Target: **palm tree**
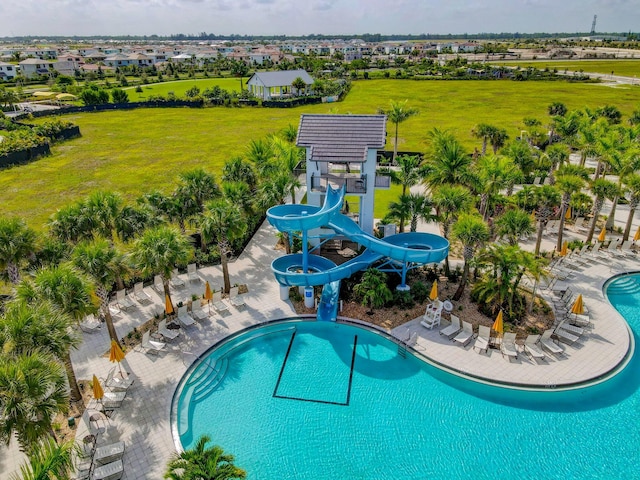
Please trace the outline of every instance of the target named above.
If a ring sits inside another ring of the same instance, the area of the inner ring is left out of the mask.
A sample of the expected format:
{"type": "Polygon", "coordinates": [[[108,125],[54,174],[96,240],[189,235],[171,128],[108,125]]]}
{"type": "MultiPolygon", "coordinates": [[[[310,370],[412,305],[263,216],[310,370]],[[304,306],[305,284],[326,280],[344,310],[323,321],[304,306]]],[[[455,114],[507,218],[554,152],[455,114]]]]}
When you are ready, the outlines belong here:
{"type": "Polygon", "coordinates": [[[433,190],[438,187],[445,184],[470,186],[476,184],[475,176],[471,170],[472,158],[465,150],[460,142],[457,141],[450,133],[441,131],[434,129],[428,134],[431,140],[431,144],[421,171],[423,178],[423,182],[429,189],[433,190]]]}
{"type": "Polygon", "coordinates": [[[387,110],[378,109],[380,113],[387,115],[388,119],[395,125],[394,146],[393,160],[396,160],[398,148],[398,136],[399,124],[407,120],[411,117],[418,114],[419,110],[413,107],[407,106],[408,100],[402,102],[392,101],[390,103],[390,108],[387,110]]]}
{"type": "Polygon", "coordinates": [[[422,162],[419,156],[401,155],[396,158],[398,169],[390,169],[388,173],[391,179],[392,183],[402,186],[402,195],[406,195],[408,189],[420,182],[421,178],[420,170],[422,162]]]}
{"type": "Polygon", "coordinates": [[[558,206],[559,206],[561,198],[559,192],[554,186],[548,185],[544,185],[536,189],[535,193],[537,208],[535,212],[536,219],[538,223],[538,228],[535,251],[534,252],[537,257],[539,255],[542,236],[547,224],[553,213],[553,209],[558,206]]]}
{"type": "Polygon", "coordinates": [[[640,203],[640,175],[633,173],[624,177],[623,181],[626,188],[626,192],[628,193],[629,208],[629,212],[623,236],[623,241],[627,241],[629,238],[632,224],[635,214],[636,209],[640,203]]]}
{"type": "Polygon", "coordinates": [[[207,201],[220,197],[221,193],[220,189],[216,182],[215,177],[201,168],[198,168],[178,174],[179,182],[177,189],[179,198],[187,198],[191,199],[191,203],[195,205],[196,213],[200,213],[204,210],[204,206],[207,201]]]}
{"type": "Polygon", "coordinates": [[[122,262],[121,256],[118,252],[108,241],[97,239],[91,242],[83,242],[77,245],[72,253],[73,261],[77,268],[89,275],[94,281],[96,294],[100,300],[100,311],[106,323],[110,338],[120,345],[114,325],[109,306],[109,291],[113,283],[119,275],[122,262]]]}
{"type": "Polygon", "coordinates": [[[558,166],[562,166],[564,163],[569,161],[570,151],[569,147],[562,143],[556,143],[551,145],[545,150],[545,154],[550,162],[550,166],[548,174],[550,178],[550,183],[553,185],[555,182],[554,172],[558,166]]]}
{"type": "Polygon", "coordinates": [[[518,208],[514,208],[507,211],[494,220],[497,228],[497,235],[507,237],[507,240],[510,245],[517,245],[521,236],[528,235],[535,231],[531,217],[526,211],[518,208]]]}
{"type": "Polygon", "coordinates": [[[0,270],[6,270],[10,283],[17,284],[20,280],[20,264],[30,255],[35,252],[36,233],[25,224],[21,219],[13,218],[0,218],[0,270]]]}
{"type": "Polygon", "coordinates": [[[252,139],[249,143],[246,154],[247,159],[253,164],[260,178],[268,178],[269,176],[277,171],[277,167],[272,161],[274,154],[271,143],[265,139],[254,140],[252,139]]]}
{"type": "Polygon", "coordinates": [[[222,187],[224,197],[233,204],[238,205],[242,212],[247,218],[253,215],[255,204],[255,198],[249,186],[244,182],[223,182],[222,187]]]}
{"type": "Polygon", "coordinates": [[[510,179],[514,174],[514,171],[518,169],[510,158],[499,156],[484,156],[478,159],[475,168],[480,194],[480,205],[479,209],[480,213],[486,221],[489,215],[489,200],[496,195],[503,189],[507,187],[510,179]]]}
{"type": "Polygon", "coordinates": [[[386,284],[387,278],[386,274],[375,268],[368,268],[364,273],[360,282],[354,288],[354,292],[357,296],[362,298],[363,305],[369,305],[371,313],[374,308],[382,307],[387,302],[393,298],[393,294],[386,284]]]}
{"type": "MultiPolygon", "coordinates": [[[[559,253],[562,248],[564,227],[566,214],[570,203],[571,197],[574,193],[578,192],[583,188],[585,181],[582,177],[568,173],[571,170],[566,170],[568,174],[560,174],[556,178],[556,186],[562,194],[561,199],[560,220],[558,230],[558,238],[556,248],[559,253]]],[[[561,173],[565,170],[559,170],[559,173],[561,173]]]]}
{"type": "Polygon", "coordinates": [[[519,167],[523,175],[527,176],[534,170],[535,166],[534,156],[530,145],[524,141],[516,141],[518,140],[509,142],[501,151],[501,154],[511,159],[515,165],[519,167]]]}
{"type": "Polygon", "coordinates": [[[204,214],[201,219],[201,228],[203,237],[209,241],[216,240],[220,256],[223,273],[224,289],[224,293],[228,293],[231,287],[228,269],[228,254],[232,252],[232,243],[242,237],[246,230],[247,225],[238,206],[225,199],[221,199],[209,203],[204,214]]]}
{"type": "Polygon", "coordinates": [[[400,233],[404,232],[404,228],[406,220],[410,217],[409,195],[400,195],[398,202],[390,202],[388,206],[388,216],[398,220],[399,223],[398,228],[400,233]]]}
{"type": "Polygon", "coordinates": [[[607,162],[613,171],[618,177],[617,183],[618,189],[618,194],[612,200],[612,206],[606,224],[606,229],[613,229],[616,209],[619,198],[623,193],[622,179],[626,176],[640,170],[640,148],[635,140],[621,138],[617,148],[612,153],[608,158],[607,162]]]}
{"type": "Polygon", "coordinates": [[[469,277],[469,269],[470,262],[474,255],[476,249],[489,239],[489,228],[485,221],[479,216],[471,214],[462,214],[452,228],[453,237],[458,239],[463,244],[463,251],[464,265],[463,272],[458,289],[452,299],[458,301],[462,296],[469,277]]]}
{"type": "Polygon", "coordinates": [[[603,206],[606,198],[611,198],[617,195],[618,189],[617,185],[614,183],[603,179],[593,180],[590,189],[595,198],[592,211],[592,218],[588,234],[586,239],[586,243],[590,243],[592,241],[598,219],[598,217],[603,206]]]}
{"type": "Polygon", "coordinates": [[[218,446],[207,447],[207,444],[211,441],[209,436],[203,435],[198,440],[193,449],[188,449],[180,453],[175,453],[171,458],[167,466],[167,470],[164,476],[165,479],[178,480],[221,480],[242,479],[246,478],[246,472],[233,464],[234,459],[233,455],[225,454],[222,448],[218,446]]]}
{"type": "MultiPolygon", "coordinates": [[[[432,197],[438,216],[442,226],[443,236],[448,239],[451,225],[456,222],[459,214],[468,212],[472,209],[473,199],[469,190],[465,187],[459,186],[443,185],[434,192],[432,197]]],[[[450,271],[448,257],[445,258],[445,274],[449,275],[450,271]]]]}
{"type": "MultiPolygon", "coordinates": [[[[27,303],[32,304],[45,300],[50,302],[64,314],[68,316],[70,322],[79,322],[85,315],[96,312],[96,308],[93,304],[91,283],[81,274],[69,265],[60,265],[42,269],[36,273],[33,280],[27,281],[23,280],[18,286],[16,293],[17,298],[27,303]]],[[[75,402],[81,400],[81,395],[71,360],[69,348],[61,356],[66,370],[71,392],[71,401],[75,402]]]]}
{"type": "Polygon", "coordinates": [[[28,462],[20,466],[20,474],[14,474],[11,480],[64,480],[70,478],[74,468],[73,459],[73,454],[75,446],[73,441],[67,441],[59,444],[52,438],[47,438],[37,442],[31,449],[28,462]]]}
{"type": "Polygon", "coordinates": [[[190,241],[185,236],[175,229],[167,226],[160,226],[146,231],[134,242],[131,254],[133,263],[138,267],[143,275],[147,277],[157,274],[162,276],[164,292],[171,300],[169,281],[174,268],[178,265],[185,265],[192,256],[190,241]]]}
{"type": "Polygon", "coordinates": [[[116,220],[121,210],[123,203],[122,197],[117,192],[97,191],[90,194],[83,203],[84,215],[91,223],[93,232],[113,242],[117,240],[116,220]]]}
{"type": "Polygon", "coordinates": [[[68,408],[67,388],[63,368],[50,354],[37,351],[33,351],[15,356],[9,355],[0,355],[0,440],[8,445],[14,433],[22,449],[30,453],[35,447],[37,441],[48,435],[56,438],[51,423],[58,412],[67,412],[68,408]]]}
{"type": "Polygon", "coordinates": [[[257,178],[252,164],[246,161],[241,156],[236,156],[226,162],[223,167],[222,171],[221,180],[224,182],[243,182],[247,184],[252,191],[256,188],[257,178]]]}
{"type": "Polygon", "coordinates": [[[300,187],[300,183],[294,172],[297,166],[304,157],[304,150],[287,142],[279,137],[274,136],[271,140],[276,162],[280,165],[284,172],[290,174],[289,189],[292,204],[296,204],[295,194],[296,188],[300,187]]]}
{"type": "Polygon", "coordinates": [[[499,149],[503,147],[509,138],[506,130],[504,129],[495,128],[491,133],[490,138],[490,143],[491,143],[494,155],[496,155],[499,149]]]}
{"type": "Polygon", "coordinates": [[[410,225],[410,231],[414,233],[417,229],[417,224],[419,220],[426,222],[436,221],[438,217],[433,212],[433,202],[431,198],[420,194],[410,194],[408,203],[411,220],[410,225]]]}
{"type": "Polygon", "coordinates": [[[493,130],[497,128],[493,126],[485,123],[480,123],[475,126],[472,130],[472,136],[482,140],[482,146],[481,155],[483,156],[486,154],[487,146],[492,135],[493,130]]]}

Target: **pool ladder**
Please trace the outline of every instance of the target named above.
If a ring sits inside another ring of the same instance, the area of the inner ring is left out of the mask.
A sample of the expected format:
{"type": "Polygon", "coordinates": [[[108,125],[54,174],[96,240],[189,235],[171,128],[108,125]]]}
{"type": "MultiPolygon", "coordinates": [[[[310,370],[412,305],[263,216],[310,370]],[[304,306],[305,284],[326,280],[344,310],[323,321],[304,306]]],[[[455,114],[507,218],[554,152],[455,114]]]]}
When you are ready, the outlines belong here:
{"type": "Polygon", "coordinates": [[[406,358],[406,354],[407,350],[406,349],[406,345],[403,343],[398,343],[398,355],[403,358],[406,358]]]}

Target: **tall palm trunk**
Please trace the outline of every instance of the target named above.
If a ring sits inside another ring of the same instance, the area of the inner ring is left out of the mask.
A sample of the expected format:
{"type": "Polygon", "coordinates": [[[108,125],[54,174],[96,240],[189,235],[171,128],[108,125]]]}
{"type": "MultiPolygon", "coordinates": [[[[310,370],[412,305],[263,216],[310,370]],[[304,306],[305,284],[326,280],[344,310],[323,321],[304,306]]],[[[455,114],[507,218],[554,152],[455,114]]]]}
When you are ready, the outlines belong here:
{"type": "Polygon", "coordinates": [[[566,213],[569,206],[570,197],[568,192],[564,192],[562,199],[560,217],[560,222],[558,232],[558,238],[556,248],[557,252],[560,252],[562,248],[563,238],[563,233],[566,213]]]}
{"type": "Polygon", "coordinates": [[[633,220],[635,215],[635,212],[640,202],[640,197],[632,195],[630,199],[629,204],[630,209],[625,228],[623,236],[623,241],[627,241],[629,238],[633,220]]]}
{"type": "Polygon", "coordinates": [[[74,372],[69,350],[64,354],[63,362],[69,383],[70,391],[70,402],[78,402],[82,399],[82,395],[80,391],[76,376],[74,372]]]}
{"type": "Polygon", "coordinates": [[[97,285],[96,290],[96,295],[100,298],[101,302],[100,309],[105,320],[110,339],[113,340],[121,347],[113,322],[109,307],[109,296],[106,288],[102,285],[97,285]]]}
{"type": "Polygon", "coordinates": [[[18,264],[14,262],[7,262],[6,268],[9,279],[9,281],[13,284],[18,284],[20,281],[20,272],[18,264]]]}
{"type": "Polygon", "coordinates": [[[459,300],[462,296],[469,278],[470,270],[469,262],[473,256],[473,251],[472,247],[465,245],[463,251],[464,264],[462,277],[461,277],[459,286],[454,295],[452,300],[456,301],[459,300]]]}
{"type": "Polygon", "coordinates": [[[619,200],[619,196],[617,194],[612,201],[613,202],[609,215],[606,222],[605,227],[608,230],[613,230],[615,223],[615,219],[616,207],[619,200]]]}
{"type": "Polygon", "coordinates": [[[590,226],[589,232],[587,236],[586,243],[590,243],[592,241],[599,214],[601,210],[604,203],[604,198],[600,197],[597,197],[594,203],[593,212],[593,217],[590,226]]]}
{"type": "Polygon", "coordinates": [[[220,253],[221,263],[223,273],[224,293],[228,294],[231,287],[228,269],[228,262],[227,255],[230,250],[229,244],[225,239],[221,239],[218,245],[220,253]]]}

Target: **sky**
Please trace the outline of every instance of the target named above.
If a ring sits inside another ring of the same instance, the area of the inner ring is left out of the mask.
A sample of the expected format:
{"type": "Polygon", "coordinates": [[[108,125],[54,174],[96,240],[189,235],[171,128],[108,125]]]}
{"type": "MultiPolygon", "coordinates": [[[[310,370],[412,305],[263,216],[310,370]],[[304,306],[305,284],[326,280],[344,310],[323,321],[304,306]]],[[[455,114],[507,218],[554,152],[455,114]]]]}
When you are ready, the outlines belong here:
{"type": "Polygon", "coordinates": [[[638,0],[368,0],[0,0],[0,36],[143,35],[196,34],[203,32],[218,34],[263,35],[353,34],[371,33],[392,34],[451,34],[494,32],[590,32],[594,13],[598,15],[596,32],[620,32],[637,31],[640,27],[640,10],[638,0]]]}

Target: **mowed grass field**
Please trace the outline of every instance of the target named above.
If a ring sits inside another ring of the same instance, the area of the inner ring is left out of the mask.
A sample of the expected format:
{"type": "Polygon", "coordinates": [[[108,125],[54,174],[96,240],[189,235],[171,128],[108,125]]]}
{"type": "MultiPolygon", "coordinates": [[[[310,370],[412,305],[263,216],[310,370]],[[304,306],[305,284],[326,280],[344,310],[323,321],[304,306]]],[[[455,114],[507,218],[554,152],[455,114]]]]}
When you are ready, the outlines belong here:
{"type": "MultiPolygon", "coordinates": [[[[154,190],[168,191],[173,189],[178,172],[201,166],[219,176],[224,162],[235,155],[242,155],[251,139],[259,139],[290,124],[297,126],[302,113],[375,114],[379,107],[388,107],[390,100],[406,100],[421,112],[400,125],[399,150],[423,151],[427,148],[429,131],[435,127],[452,131],[471,150],[481,142],[471,136],[472,127],[482,122],[505,128],[512,138],[521,134],[523,117],[535,117],[547,122],[547,106],[554,101],[564,102],[570,109],[588,106],[594,108],[607,104],[616,105],[626,116],[640,106],[640,88],[610,88],[599,85],[559,82],[370,80],[356,82],[344,102],[283,109],[252,108],[158,109],[142,109],[69,115],[64,118],[80,126],[83,137],[53,146],[53,154],[30,164],[0,171],[0,214],[20,216],[32,227],[41,230],[53,211],[98,189],[115,190],[131,200],[146,192],[154,190]]],[[[387,149],[393,149],[393,125],[388,123],[387,149]]]]}
{"type": "Polygon", "coordinates": [[[490,62],[500,65],[511,66],[518,65],[524,68],[531,66],[540,69],[548,68],[551,70],[556,69],[559,71],[580,71],[607,74],[612,72],[616,75],[632,77],[640,77],[640,59],[634,60],[590,60],[548,60],[524,62],[515,61],[495,62],[490,62]]]}
{"type": "MultiPolygon", "coordinates": [[[[130,101],[137,101],[144,100],[153,95],[167,96],[171,91],[178,97],[184,97],[186,91],[196,86],[202,91],[217,86],[229,92],[233,91],[240,92],[240,78],[207,78],[205,79],[199,79],[172,81],[154,84],[142,85],[143,92],[139,93],[135,91],[135,87],[128,87],[124,89],[128,93],[130,101]]],[[[246,82],[249,77],[244,77],[242,82],[246,82]]]]}

